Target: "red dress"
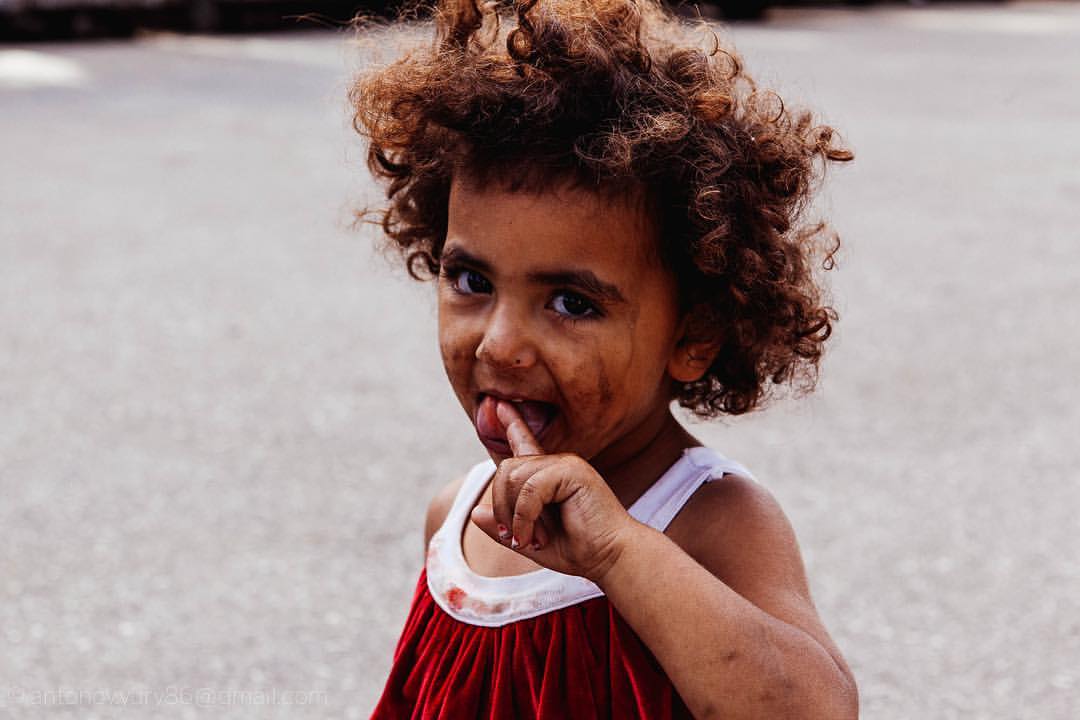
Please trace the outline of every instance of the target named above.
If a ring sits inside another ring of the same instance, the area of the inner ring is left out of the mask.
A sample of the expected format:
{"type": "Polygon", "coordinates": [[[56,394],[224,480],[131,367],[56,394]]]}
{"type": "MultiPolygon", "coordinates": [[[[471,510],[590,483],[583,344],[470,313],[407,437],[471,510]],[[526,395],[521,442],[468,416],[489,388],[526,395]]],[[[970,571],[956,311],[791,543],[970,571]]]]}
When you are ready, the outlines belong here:
{"type": "MultiPolygon", "coordinates": [[[[398,719],[495,720],[643,718],[655,719],[692,717],[658,661],[597,587],[587,580],[544,569],[518,576],[495,578],[474,574],[465,561],[459,544],[464,523],[491,476],[495,466],[489,462],[476,466],[466,479],[441,529],[433,537],[386,686],[371,720],[398,719]]],[[[730,473],[750,477],[744,468],[705,448],[690,448],[628,511],[637,519],[662,531],[702,482],[730,473]]]]}

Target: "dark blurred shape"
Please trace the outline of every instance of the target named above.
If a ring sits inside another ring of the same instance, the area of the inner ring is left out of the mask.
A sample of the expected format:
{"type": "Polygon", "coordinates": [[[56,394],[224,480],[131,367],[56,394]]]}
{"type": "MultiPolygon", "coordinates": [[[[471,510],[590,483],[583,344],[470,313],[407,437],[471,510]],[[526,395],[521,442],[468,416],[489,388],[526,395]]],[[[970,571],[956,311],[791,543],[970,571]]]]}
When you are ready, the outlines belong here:
{"type": "Polygon", "coordinates": [[[358,14],[391,14],[397,10],[393,0],[0,0],[0,41],[27,41],[130,36],[138,28],[206,32],[235,32],[345,25],[358,14]]]}
{"type": "Polygon", "coordinates": [[[709,4],[719,11],[720,17],[731,20],[755,20],[763,17],[768,6],[776,3],[770,3],[766,0],[717,0],[709,4]]]}
{"type": "MultiPolygon", "coordinates": [[[[403,4],[415,5],[414,0],[0,0],[0,42],[131,36],[137,29],[207,32],[236,32],[284,29],[346,26],[357,14],[393,17],[403,4]]],[[[665,0],[679,14],[731,21],[765,19],[767,8],[775,6],[838,5],[861,6],[873,4],[873,0],[705,0],[665,0]]],[[[908,0],[909,4],[928,4],[928,0],[908,0]]],[[[504,5],[512,0],[497,0],[504,5]]]]}

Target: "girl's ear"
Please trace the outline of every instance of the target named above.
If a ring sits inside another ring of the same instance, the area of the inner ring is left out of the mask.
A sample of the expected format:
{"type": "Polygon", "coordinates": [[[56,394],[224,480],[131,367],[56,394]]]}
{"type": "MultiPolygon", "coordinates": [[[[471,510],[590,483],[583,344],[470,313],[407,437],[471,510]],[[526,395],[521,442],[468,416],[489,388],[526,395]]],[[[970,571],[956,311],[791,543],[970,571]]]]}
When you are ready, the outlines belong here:
{"type": "Polygon", "coordinates": [[[668,372],[672,379],[681,382],[691,382],[699,380],[708,370],[717,354],[719,347],[717,343],[693,342],[684,342],[678,344],[675,348],[668,364],[668,372]]]}
{"type": "Polygon", "coordinates": [[[679,329],[679,339],[674,348],[668,364],[668,373],[671,378],[679,382],[692,382],[700,379],[708,370],[720,349],[720,343],[716,341],[700,341],[691,339],[692,335],[690,331],[691,321],[691,315],[683,316],[679,329]]]}

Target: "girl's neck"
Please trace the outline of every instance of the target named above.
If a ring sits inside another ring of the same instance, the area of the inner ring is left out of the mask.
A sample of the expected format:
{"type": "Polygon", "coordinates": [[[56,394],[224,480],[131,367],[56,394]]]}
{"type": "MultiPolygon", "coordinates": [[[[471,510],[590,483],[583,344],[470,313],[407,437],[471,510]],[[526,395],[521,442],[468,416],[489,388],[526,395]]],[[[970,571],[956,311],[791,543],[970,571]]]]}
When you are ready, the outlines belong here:
{"type": "Polygon", "coordinates": [[[639,497],[673,464],[678,460],[686,448],[701,445],[674,417],[666,406],[662,412],[652,417],[634,430],[618,448],[609,448],[592,459],[592,464],[609,485],[624,507],[628,507],[639,497]]]}

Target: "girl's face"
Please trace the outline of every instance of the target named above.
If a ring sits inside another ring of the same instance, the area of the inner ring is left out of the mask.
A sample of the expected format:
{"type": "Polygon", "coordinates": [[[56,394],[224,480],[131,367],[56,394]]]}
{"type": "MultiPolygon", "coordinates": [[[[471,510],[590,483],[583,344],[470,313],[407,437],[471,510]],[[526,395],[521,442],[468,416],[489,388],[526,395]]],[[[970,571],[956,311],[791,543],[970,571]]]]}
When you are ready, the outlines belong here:
{"type": "Polygon", "coordinates": [[[514,401],[546,452],[575,452],[600,467],[636,456],[669,419],[671,378],[685,352],[677,348],[680,332],[675,280],[656,258],[654,232],[642,210],[580,190],[564,189],[537,195],[454,182],[450,196],[447,234],[438,286],[439,332],[442,358],[453,389],[493,460],[511,455],[495,413],[495,399],[514,401]]]}

